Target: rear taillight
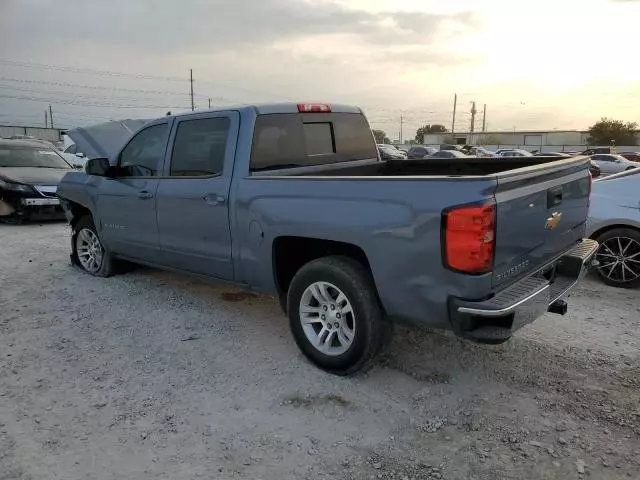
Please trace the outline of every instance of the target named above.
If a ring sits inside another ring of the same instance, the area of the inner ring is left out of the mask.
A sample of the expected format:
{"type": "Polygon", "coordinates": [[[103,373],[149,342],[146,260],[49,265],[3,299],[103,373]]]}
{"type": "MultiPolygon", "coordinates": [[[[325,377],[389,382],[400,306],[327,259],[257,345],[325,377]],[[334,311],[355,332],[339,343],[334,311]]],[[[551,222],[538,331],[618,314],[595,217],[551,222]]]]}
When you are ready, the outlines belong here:
{"type": "Polygon", "coordinates": [[[444,213],[444,235],[445,265],[451,269],[466,273],[478,274],[492,271],[495,241],[495,204],[475,206],[466,206],[452,209],[444,213]]]}
{"type": "Polygon", "coordinates": [[[330,113],[331,109],[330,105],[326,104],[297,104],[297,106],[299,113],[330,113]]]}

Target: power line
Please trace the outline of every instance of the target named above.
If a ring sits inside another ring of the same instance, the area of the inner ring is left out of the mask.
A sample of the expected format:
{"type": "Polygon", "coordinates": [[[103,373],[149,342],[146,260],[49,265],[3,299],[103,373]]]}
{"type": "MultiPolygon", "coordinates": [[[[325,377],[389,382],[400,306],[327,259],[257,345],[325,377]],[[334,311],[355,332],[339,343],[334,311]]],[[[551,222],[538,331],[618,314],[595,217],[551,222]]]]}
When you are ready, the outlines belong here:
{"type": "MultiPolygon", "coordinates": [[[[139,109],[186,109],[185,106],[155,105],[127,105],[107,103],[76,102],[72,101],[60,100],[59,99],[52,103],[57,104],[76,105],[103,108],[139,109]]],[[[0,98],[6,98],[48,103],[50,102],[50,98],[41,98],[13,95],[0,94],[0,98]]]]}
{"type": "MultiPolygon", "coordinates": [[[[112,87],[63,82],[47,81],[20,79],[9,77],[0,77],[0,81],[16,83],[21,83],[62,87],[78,88],[94,90],[113,91],[119,91],[133,93],[143,93],[159,95],[175,95],[184,96],[188,92],[180,91],[157,90],[147,89],[139,89],[119,87],[112,87]]],[[[201,94],[196,96],[204,97],[207,95],[201,94]]]]}
{"type": "MultiPolygon", "coordinates": [[[[132,97],[112,96],[97,96],[91,93],[79,93],[67,91],[40,89],[26,88],[11,86],[7,86],[0,84],[0,90],[8,90],[28,93],[43,94],[50,96],[57,96],[77,98],[87,98],[95,100],[112,101],[110,100],[131,102],[136,101],[157,101],[157,98],[132,97]]],[[[182,95],[186,97],[186,93],[182,95]]]]}
{"type": "Polygon", "coordinates": [[[187,80],[185,78],[154,75],[135,73],[120,72],[81,67],[64,66],[49,64],[44,64],[0,59],[0,64],[8,66],[39,69],[52,70],[95,75],[115,77],[124,77],[140,79],[166,81],[183,82],[187,80]]]}

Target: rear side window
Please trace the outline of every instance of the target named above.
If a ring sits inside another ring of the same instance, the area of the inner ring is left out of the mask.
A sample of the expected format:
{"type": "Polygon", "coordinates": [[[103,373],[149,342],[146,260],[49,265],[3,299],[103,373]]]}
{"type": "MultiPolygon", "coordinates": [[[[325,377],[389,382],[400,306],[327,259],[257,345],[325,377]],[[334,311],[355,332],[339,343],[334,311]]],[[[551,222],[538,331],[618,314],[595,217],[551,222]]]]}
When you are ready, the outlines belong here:
{"type": "Polygon", "coordinates": [[[183,121],[179,123],[176,135],[171,161],[170,176],[210,176],[222,174],[230,125],[230,119],[226,117],[218,118],[212,118],[183,121]]]}
{"type": "Polygon", "coordinates": [[[253,140],[250,171],[272,170],[308,166],[313,166],[358,160],[377,158],[377,148],[369,126],[364,117],[359,114],[348,114],[307,113],[303,114],[273,114],[257,116],[253,140]]]}

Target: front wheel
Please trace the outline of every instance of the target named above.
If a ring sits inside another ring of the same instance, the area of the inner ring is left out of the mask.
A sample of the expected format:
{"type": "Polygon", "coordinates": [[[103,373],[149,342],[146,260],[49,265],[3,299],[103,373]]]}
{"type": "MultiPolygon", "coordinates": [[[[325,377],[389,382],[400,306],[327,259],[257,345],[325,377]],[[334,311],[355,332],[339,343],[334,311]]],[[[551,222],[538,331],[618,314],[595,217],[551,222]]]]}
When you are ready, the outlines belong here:
{"type": "Polygon", "coordinates": [[[114,262],[111,256],[104,248],[101,243],[95,226],[91,217],[85,216],[79,220],[75,226],[72,241],[73,249],[73,253],[79,265],[88,273],[94,276],[105,277],[111,276],[114,272],[114,262]]]}
{"type": "Polygon", "coordinates": [[[306,357],[318,367],[331,373],[339,375],[350,375],[366,367],[382,347],[385,333],[383,315],[370,274],[360,263],[345,257],[336,256],[315,260],[302,267],[292,280],[287,297],[287,310],[292,332],[297,344],[306,357]]]}
{"type": "Polygon", "coordinates": [[[598,263],[597,271],[606,284],[616,287],[629,288],[640,286],[640,232],[634,229],[622,228],[617,228],[600,235],[596,240],[601,244],[595,256],[598,263]]]}

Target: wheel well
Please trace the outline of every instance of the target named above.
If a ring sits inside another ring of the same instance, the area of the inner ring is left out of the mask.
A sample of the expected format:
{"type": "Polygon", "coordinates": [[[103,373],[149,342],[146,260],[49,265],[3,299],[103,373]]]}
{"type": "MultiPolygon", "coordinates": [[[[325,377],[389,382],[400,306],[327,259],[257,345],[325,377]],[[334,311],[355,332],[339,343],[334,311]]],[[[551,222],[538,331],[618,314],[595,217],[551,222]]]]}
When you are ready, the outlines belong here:
{"type": "Polygon", "coordinates": [[[341,255],[356,260],[371,273],[371,268],[365,253],[361,248],[349,243],[303,237],[286,236],[276,238],[273,245],[273,260],[275,280],[279,293],[287,292],[291,281],[298,270],[304,265],[313,260],[328,256],[341,255]]]}
{"type": "Polygon", "coordinates": [[[593,233],[590,238],[595,240],[596,239],[603,234],[609,231],[617,229],[629,229],[637,231],[640,231],[637,227],[626,224],[615,224],[613,225],[609,225],[598,230],[593,233]]]}
{"type": "Polygon", "coordinates": [[[73,216],[70,223],[72,227],[83,217],[89,215],[87,216],[92,216],[91,211],[87,208],[77,203],[69,201],[68,203],[68,207],[71,211],[73,216]]]}

